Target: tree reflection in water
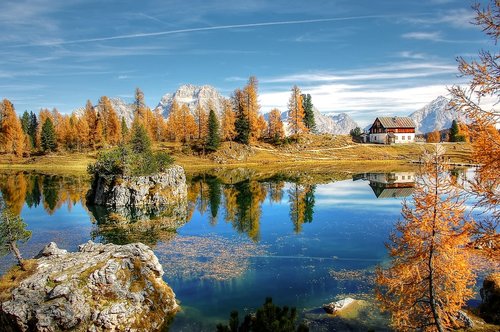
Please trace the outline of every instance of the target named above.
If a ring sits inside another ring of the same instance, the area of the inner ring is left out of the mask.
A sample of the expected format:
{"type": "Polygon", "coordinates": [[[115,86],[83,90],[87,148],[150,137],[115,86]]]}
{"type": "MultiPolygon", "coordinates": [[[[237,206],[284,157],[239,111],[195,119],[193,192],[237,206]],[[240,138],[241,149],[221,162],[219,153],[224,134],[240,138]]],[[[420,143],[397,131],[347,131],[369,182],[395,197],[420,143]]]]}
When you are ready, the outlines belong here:
{"type": "Polygon", "coordinates": [[[103,207],[86,205],[85,197],[90,185],[87,177],[47,175],[23,172],[0,174],[0,191],[7,207],[19,215],[25,203],[30,209],[42,205],[47,214],[52,215],[64,205],[70,210],[74,204],[80,203],[89,213],[94,226],[91,236],[95,240],[120,244],[139,241],[151,245],[174,238],[176,229],[192,219],[194,211],[205,217],[210,224],[215,226],[220,219],[230,223],[237,232],[247,235],[253,242],[260,241],[260,225],[262,214],[262,205],[267,199],[270,204],[281,203],[284,199],[288,199],[293,230],[297,233],[301,233],[303,223],[313,222],[315,184],[301,182],[297,179],[278,175],[266,178],[254,179],[242,176],[236,178],[229,176],[230,182],[223,176],[216,176],[205,174],[195,176],[189,182],[187,199],[185,203],[154,209],[136,209],[124,208],[110,209],[103,207]]]}

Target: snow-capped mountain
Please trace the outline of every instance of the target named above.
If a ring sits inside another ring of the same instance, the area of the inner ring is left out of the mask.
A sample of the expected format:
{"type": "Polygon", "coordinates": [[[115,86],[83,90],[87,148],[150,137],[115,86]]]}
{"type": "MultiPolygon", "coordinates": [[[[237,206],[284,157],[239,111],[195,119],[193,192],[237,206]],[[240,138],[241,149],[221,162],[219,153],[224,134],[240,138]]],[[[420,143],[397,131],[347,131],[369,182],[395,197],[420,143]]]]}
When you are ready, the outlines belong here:
{"type": "Polygon", "coordinates": [[[450,128],[453,120],[456,120],[461,122],[465,122],[465,116],[452,109],[448,109],[449,100],[442,96],[440,96],[422,108],[409,115],[410,118],[412,118],[416,125],[416,133],[426,133],[438,130],[446,129],[450,128]]]}
{"type": "MultiPolygon", "coordinates": [[[[134,111],[134,107],[133,103],[129,104],[119,98],[109,98],[111,104],[113,108],[116,112],[119,119],[124,118],[128,127],[130,128],[133,121],[134,111]]],[[[74,111],[77,116],[82,116],[86,108],[82,107],[74,111]]],[[[99,112],[99,104],[93,106],[99,112]]]]}
{"type": "MultiPolygon", "coordinates": [[[[313,112],[315,120],[316,128],[318,133],[325,133],[339,135],[345,134],[349,134],[350,130],[356,128],[358,125],[347,113],[342,113],[335,115],[330,114],[326,115],[320,112],[317,108],[313,106],[313,112]]],[[[288,119],[289,115],[287,110],[281,113],[281,118],[285,128],[285,132],[289,135],[288,124],[288,119]]],[[[269,119],[269,113],[266,113],[264,116],[267,122],[269,119]]]]}
{"type": "Polygon", "coordinates": [[[134,105],[133,103],[129,104],[125,103],[122,99],[118,98],[110,98],[110,101],[113,108],[117,114],[120,121],[122,117],[125,118],[126,123],[129,128],[131,127],[133,121],[134,113],[134,105]]]}
{"type": "Polygon", "coordinates": [[[186,84],[179,87],[177,91],[173,94],[167,93],[161,99],[156,109],[161,110],[164,117],[167,118],[169,114],[172,103],[174,99],[179,105],[186,104],[193,114],[198,104],[201,104],[207,112],[208,112],[210,103],[213,103],[214,110],[219,116],[223,115],[224,99],[214,87],[208,85],[200,86],[195,86],[190,84],[186,84]]]}
{"type": "Polygon", "coordinates": [[[355,128],[359,125],[346,113],[342,113],[335,115],[327,115],[323,114],[313,106],[313,112],[315,120],[317,130],[319,133],[342,134],[349,134],[350,130],[355,128]]]}

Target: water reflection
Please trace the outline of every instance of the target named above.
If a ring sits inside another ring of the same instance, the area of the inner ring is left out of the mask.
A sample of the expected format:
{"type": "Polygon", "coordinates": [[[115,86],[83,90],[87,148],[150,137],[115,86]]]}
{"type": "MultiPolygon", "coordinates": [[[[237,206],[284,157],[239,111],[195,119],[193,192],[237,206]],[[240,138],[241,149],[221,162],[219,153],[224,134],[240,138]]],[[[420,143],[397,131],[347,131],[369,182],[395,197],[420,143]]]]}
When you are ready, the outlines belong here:
{"type": "Polygon", "coordinates": [[[385,198],[406,197],[412,195],[415,185],[415,172],[392,172],[390,173],[365,173],[354,176],[354,180],[362,180],[369,181],[369,184],[377,198],[385,198]]]}
{"type": "Polygon", "coordinates": [[[21,172],[14,173],[0,174],[0,191],[5,202],[8,208],[16,214],[20,214],[24,204],[31,208],[37,208],[41,203],[46,213],[51,215],[65,204],[70,212],[72,207],[77,203],[84,203],[85,195],[89,188],[89,181],[84,177],[73,177],[55,176],[21,172]]]}
{"type": "MultiPolygon", "coordinates": [[[[216,226],[219,221],[225,221],[237,232],[245,235],[254,242],[259,242],[261,238],[261,222],[263,211],[263,204],[288,206],[291,228],[297,235],[303,231],[303,225],[313,221],[317,180],[313,178],[285,176],[281,174],[258,178],[251,175],[246,177],[242,174],[227,176],[217,176],[205,174],[196,175],[189,179],[187,201],[158,208],[110,208],[85,204],[85,197],[90,185],[87,177],[71,177],[44,175],[24,172],[0,174],[0,191],[8,207],[19,214],[26,202],[28,208],[36,208],[41,205],[48,215],[52,215],[64,205],[70,212],[73,205],[80,203],[88,214],[93,225],[90,237],[97,241],[121,244],[140,241],[152,246],[158,242],[172,239],[175,235],[175,230],[191,220],[195,212],[204,217],[210,225],[216,226]]],[[[353,178],[367,180],[378,198],[407,196],[411,194],[414,183],[414,173],[367,173],[358,175],[353,178]]]]}

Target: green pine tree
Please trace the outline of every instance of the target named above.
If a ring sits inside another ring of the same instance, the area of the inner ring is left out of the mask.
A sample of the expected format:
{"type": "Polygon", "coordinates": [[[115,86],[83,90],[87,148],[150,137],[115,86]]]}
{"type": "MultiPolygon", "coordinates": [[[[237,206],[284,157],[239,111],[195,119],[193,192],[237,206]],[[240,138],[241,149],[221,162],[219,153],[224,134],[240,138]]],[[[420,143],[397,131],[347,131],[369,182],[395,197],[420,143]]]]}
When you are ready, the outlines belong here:
{"type": "Polygon", "coordinates": [[[313,109],[312,99],[310,94],[302,94],[303,99],[304,119],[304,123],[306,127],[307,128],[308,128],[310,132],[315,133],[316,131],[316,127],[313,109]]]}
{"type": "Polygon", "coordinates": [[[362,129],[361,131],[360,127],[356,127],[356,128],[350,130],[350,136],[354,138],[357,138],[361,136],[362,134],[362,129]]]}
{"type": "Polygon", "coordinates": [[[20,120],[21,120],[21,124],[23,131],[25,134],[29,134],[30,122],[30,116],[28,112],[26,111],[24,111],[24,112],[20,120]]]}
{"type": "Polygon", "coordinates": [[[132,151],[137,154],[149,152],[151,151],[151,141],[147,132],[144,126],[140,122],[135,122],[132,128],[131,141],[130,140],[132,151]]]}
{"type": "Polygon", "coordinates": [[[12,252],[16,258],[21,269],[25,270],[24,262],[20,252],[17,246],[17,242],[27,242],[31,237],[31,232],[25,229],[27,225],[20,216],[14,214],[5,207],[2,203],[0,209],[1,209],[0,216],[0,254],[3,255],[12,252]]]}
{"type": "Polygon", "coordinates": [[[455,120],[453,120],[452,123],[450,130],[450,136],[449,138],[450,142],[457,142],[458,140],[459,133],[459,129],[458,122],[455,120]]]}
{"type": "Polygon", "coordinates": [[[235,141],[244,144],[249,144],[250,131],[250,127],[248,119],[243,115],[238,114],[238,115],[235,122],[235,127],[237,135],[236,136],[235,141]]]}
{"type": "Polygon", "coordinates": [[[215,113],[212,109],[210,109],[208,123],[208,134],[207,143],[206,145],[208,150],[215,151],[219,148],[220,144],[219,122],[215,113]]]}
{"type": "Polygon", "coordinates": [[[37,134],[38,126],[38,122],[37,117],[35,113],[31,111],[30,114],[30,119],[28,131],[28,134],[31,140],[32,147],[34,147],[36,146],[37,134]]]}
{"type": "Polygon", "coordinates": [[[124,117],[122,117],[121,124],[121,131],[122,141],[126,141],[128,135],[129,129],[128,129],[126,121],[124,117]]]}
{"type": "Polygon", "coordinates": [[[44,152],[51,151],[55,151],[57,147],[57,145],[56,134],[54,126],[51,119],[47,118],[43,124],[42,126],[41,137],[41,145],[42,149],[44,152]]]}

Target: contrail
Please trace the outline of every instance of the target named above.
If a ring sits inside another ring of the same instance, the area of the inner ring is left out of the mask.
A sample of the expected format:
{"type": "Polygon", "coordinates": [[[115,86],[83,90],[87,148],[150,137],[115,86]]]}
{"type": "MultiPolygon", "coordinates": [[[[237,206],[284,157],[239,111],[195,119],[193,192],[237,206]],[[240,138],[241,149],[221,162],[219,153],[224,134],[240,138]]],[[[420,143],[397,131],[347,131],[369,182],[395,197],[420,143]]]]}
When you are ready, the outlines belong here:
{"type": "Polygon", "coordinates": [[[243,24],[227,25],[193,28],[183,29],[145,33],[141,33],[94,38],[74,40],[64,41],[58,41],[37,43],[25,44],[16,46],[53,46],[70,44],[85,43],[104,41],[150,37],[186,33],[217,30],[234,29],[253,27],[275,26],[284,25],[307,24],[315,23],[341,21],[380,18],[396,17],[396,15],[368,15],[366,16],[361,16],[343,17],[318,19],[302,20],[286,21],[266,22],[243,24]]]}

